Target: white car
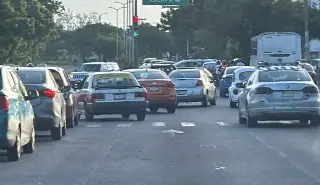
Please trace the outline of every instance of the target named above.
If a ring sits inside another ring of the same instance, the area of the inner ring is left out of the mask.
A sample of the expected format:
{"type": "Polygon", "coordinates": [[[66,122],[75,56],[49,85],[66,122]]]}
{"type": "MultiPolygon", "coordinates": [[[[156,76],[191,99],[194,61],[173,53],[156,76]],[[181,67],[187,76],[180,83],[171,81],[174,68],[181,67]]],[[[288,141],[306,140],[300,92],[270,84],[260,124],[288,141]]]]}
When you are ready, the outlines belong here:
{"type": "Polygon", "coordinates": [[[256,68],[252,66],[244,66],[240,68],[239,68],[234,71],[233,77],[231,85],[228,89],[228,90],[230,105],[231,108],[236,108],[237,106],[239,95],[243,88],[239,88],[239,85],[236,84],[242,83],[241,84],[247,81],[256,68]]]}

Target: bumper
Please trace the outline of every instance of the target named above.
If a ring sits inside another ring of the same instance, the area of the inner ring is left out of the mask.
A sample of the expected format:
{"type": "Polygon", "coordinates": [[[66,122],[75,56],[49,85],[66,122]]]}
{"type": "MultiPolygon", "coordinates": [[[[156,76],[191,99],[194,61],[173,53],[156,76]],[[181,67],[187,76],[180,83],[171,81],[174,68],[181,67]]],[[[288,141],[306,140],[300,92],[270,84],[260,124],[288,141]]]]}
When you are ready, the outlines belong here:
{"type": "Polygon", "coordinates": [[[164,108],[168,108],[166,107],[174,105],[175,107],[177,100],[175,99],[173,100],[149,100],[148,103],[149,101],[149,106],[147,107],[151,107],[164,108]]]}
{"type": "Polygon", "coordinates": [[[35,126],[35,130],[38,131],[46,131],[50,130],[54,127],[59,127],[59,118],[56,117],[53,108],[52,110],[48,109],[48,111],[43,110],[40,105],[40,107],[38,107],[34,108],[34,117],[35,121],[34,122],[35,126]]]}
{"type": "Polygon", "coordinates": [[[229,94],[229,95],[232,102],[236,102],[237,103],[239,99],[239,93],[236,95],[235,95],[232,93],[229,94]]]}
{"type": "Polygon", "coordinates": [[[177,95],[177,101],[180,102],[197,102],[202,101],[205,97],[204,88],[202,87],[198,87],[196,88],[182,88],[176,89],[177,95]],[[181,91],[185,91],[185,94],[181,95],[179,95],[180,90],[181,91]]]}
{"type": "Polygon", "coordinates": [[[91,104],[87,104],[86,107],[86,111],[91,114],[93,115],[110,114],[121,114],[125,113],[134,114],[141,112],[146,112],[146,110],[148,106],[148,102],[142,101],[128,101],[124,102],[102,102],[91,104]]]}
{"type": "MultiPolygon", "coordinates": [[[[320,105],[316,105],[316,106],[311,103],[308,106],[308,103],[298,104],[293,105],[293,104],[280,103],[276,105],[275,104],[269,105],[266,104],[257,106],[258,105],[250,105],[249,110],[248,110],[251,117],[255,117],[257,119],[262,121],[267,120],[292,120],[309,119],[313,117],[319,117],[320,115],[320,105]]],[[[314,103],[317,104],[319,103],[314,103]]]]}

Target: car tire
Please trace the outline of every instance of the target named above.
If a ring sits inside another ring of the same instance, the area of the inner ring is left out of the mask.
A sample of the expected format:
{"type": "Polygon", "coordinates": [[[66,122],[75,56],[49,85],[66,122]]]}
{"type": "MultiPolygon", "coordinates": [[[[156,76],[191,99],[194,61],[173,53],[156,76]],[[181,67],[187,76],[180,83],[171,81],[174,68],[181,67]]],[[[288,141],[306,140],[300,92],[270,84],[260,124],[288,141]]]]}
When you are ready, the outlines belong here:
{"type": "Polygon", "coordinates": [[[210,100],[210,105],[216,105],[216,93],[213,100],[210,100]]]}
{"type": "Polygon", "coordinates": [[[239,109],[238,116],[238,120],[239,124],[246,124],[246,119],[241,116],[240,111],[239,109]]]}
{"type": "Polygon", "coordinates": [[[208,96],[206,95],[204,99],[204,100],[201,101],[202,105],[202,107],[208,107],[208,96]]]}
{"type": "Polygon", "coordinates": [[[94,119],[94,115],[91,114],[87,112],[87,108],[85,106],[85,117],[87,121],[92,121],[94,119]]]}
{"type": "Polygon", "coordinates": [[[130,114],[126,113],[124,114],[122,114],[122,116],[124,119],[128,119],[130,116],[130,114]]]}
{"type": "Polygon", "coordinates": [[[79,125],[80,118],[80,114],[78,113],[77,112],[74,118],[74,125],[79,125]]]}
{"type": "Polygon", "coordinates": [[[146,113],[145,112],[141,112],[137,114],[136,114],[138,122],[139,121],[144,121],[146,116],[146,113]]]}
{"type": "Polygon", "coordinates": [[[257,120],[254,118],[250,117],[248,109],[247,108],[246,122],[247,127],[252,128],[257,126],[257,120]]]}
{"type": "Polygon", "coordinates": [[[62,138],[62,128],[60,124],[59,123],[59,127],[53,127],[51,130],[51,136],[52,140],[56,140],[54,141],[58,140],[61,140],[62,138]]]}
{"type": "Polygon", "coordinates": [[[231,99],[229,104],[230,108],[237,108],[237,103],[232,101],[231,99]]]}
{"type": "Polygon", "coordinates": [[[158,110],[158,108],[156,107],[151,107],[149,108],[151,113],[156,113],[158,110]]]}
{"type": "Polygon", "coordinates": [[[62,136],[66,136],[67,134],[67,127],[65,123],[64,126],[62,128],[62,136]]]}
{"type": "Polygon", "coordinates": [[[176,105],[170,105],[166,108],[167,110],[167,112],[171,114],[175,113],[176,109],[176,105]]]}
{"type": "Polygon", "coordinates": [[[318,126],[319,124],[320,117],[315,117],[314,119],[313,117],[310,121],[310,125],[313,126],[318,126]]]}
{"type": "Polygon", "coordinates": [[[12,147],[7,149],[8,162],[9,161],[18,161],[20,159],[21,155],[21,138],[20,131],[19,129],[16,137],[16,140],[13,146],[12,147]]]}
{"type": "Polygon", "coordinates": [[[73,115],[73,111],[72,113],[72,116],[71,117],[67,119],[67,128],[74,128],[75,124],[75,119],[73,115]]]}
{"type": "Polygon", "coordinates": [[[32,132],[30,138],[30,140],[27,144],[23,146],[23,152],[26,153],[33,153],[35,150],[35,130],[33,125],[32,132]]]}

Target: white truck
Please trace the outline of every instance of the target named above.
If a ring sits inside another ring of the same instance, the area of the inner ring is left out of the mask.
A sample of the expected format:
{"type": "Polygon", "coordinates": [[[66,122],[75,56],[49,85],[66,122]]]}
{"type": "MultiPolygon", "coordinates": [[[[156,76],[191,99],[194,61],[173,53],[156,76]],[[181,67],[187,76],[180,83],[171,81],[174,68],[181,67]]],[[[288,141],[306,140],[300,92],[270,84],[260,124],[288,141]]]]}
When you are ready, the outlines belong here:
{"type": "Polygon", "coordinates": [[[293,63],[299,60],[302,60],[301,45],[301,38],[299,34],[292,32],[265,32],[251,39],[251,47],[250,66],[257,66],[259,61],[267,62],[271,64],[288,63],[293,63]]]}

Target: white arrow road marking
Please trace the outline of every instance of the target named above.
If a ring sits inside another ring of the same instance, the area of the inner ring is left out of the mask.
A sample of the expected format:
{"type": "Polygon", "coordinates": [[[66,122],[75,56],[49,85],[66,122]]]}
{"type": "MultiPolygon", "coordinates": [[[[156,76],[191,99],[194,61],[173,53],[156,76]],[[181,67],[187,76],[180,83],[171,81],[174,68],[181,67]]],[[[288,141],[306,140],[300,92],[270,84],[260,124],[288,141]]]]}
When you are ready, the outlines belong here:
{"type": "Polygon", "coordinates": [[[169,130],[161,131],[164,133],[171,133],[181,134],[185,133],[182,131],[171,129],[169,130]]]}
{"type": "Polygon", "coordinates": [[[127,124],[118,124],[117,127],[131,127],[131,123],[127,124]]]}
{"type": "Polygon", "coordinates": [[[101,127],[101,124],[93,124],[89,125],[86,125],[87,128],[97,128],[101,127]]]}
{"type": "Polygon", "coordinates": [[[165,127],[166,125],[166,123],[162,122],[156,122],[152,123],[152,126],[159,127],[165,127]]]}
{"type": "Polygon", "coordinates": [[[181,125],[184,127],[195,127],[195,124],[192,122],[181,122],[181,125]]]}

